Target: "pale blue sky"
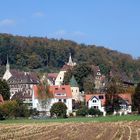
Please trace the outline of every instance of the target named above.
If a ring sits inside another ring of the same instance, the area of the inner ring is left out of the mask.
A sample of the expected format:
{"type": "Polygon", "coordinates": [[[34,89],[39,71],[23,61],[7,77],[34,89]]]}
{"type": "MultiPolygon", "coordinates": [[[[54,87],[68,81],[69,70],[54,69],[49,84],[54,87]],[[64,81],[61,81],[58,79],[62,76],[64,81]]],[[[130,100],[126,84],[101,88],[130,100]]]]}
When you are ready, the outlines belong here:
{"type": "Polygon", "coordinates": [[[127,53],[131,54],[135,57],[140,56],[140,0],[0,0],[0,33],[10,33],[16,35],[34,36],[38,36],[52,38],[61,38],[73,40],[79,43],[92,44],[103,46],[116,50],[127,53]]]}

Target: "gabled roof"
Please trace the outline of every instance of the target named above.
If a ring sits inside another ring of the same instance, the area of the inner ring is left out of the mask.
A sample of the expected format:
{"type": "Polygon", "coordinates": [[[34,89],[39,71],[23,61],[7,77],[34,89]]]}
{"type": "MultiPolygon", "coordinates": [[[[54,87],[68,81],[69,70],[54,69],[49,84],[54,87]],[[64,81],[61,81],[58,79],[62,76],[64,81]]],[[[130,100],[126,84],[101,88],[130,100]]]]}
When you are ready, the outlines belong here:
{"type": "Polygon", "coordinates": [[[61,68],[61,71],[67,71],[73,68],[72,66],[66,64],[62,66],[64,67],[61,68]]]}
{"type": "Polygon", "coordinates": [[[98,100],[100,99],[96,96],[91,96],[93,97],[89,99],[92,100],[96,98],[96,100],[98,100]]]}
{"type": "Polygon", "coordinates": [[[122,94],[118,94],[118,96],[122,99],[128,104],[132,104],[132,100],[131,95],[130,93],[124,93],[122,94]]]}
{"type": "Polygon", "coordinates": [[[12,75],[8,80],[8,84],[15,84],[19,83],[24,84],[22,83],[34,84],[38,84],[39,82],[39,80],[36,74],[32,72],[26,72],[15,70],[10,70],[10,71],[12,75]]]}
{"type": "MultiPolygon", "coordinates": [[[[59,86],[51,86],[49,87],[50,93],[51,94],[53,94],[52,98],[64,99],[71,98],[72,98],[72,95],[70,85],[63,85],[59,86]]],[[[35,98],[38,98],[38,86],[35,85],[33,88],[34,90],[34,94],[35,98]]]]}
{"type": "Polygon", "coordinates": [[[105,96],[106,95],[101,93],[99,94],[89,94],[85,95],[85,98],[86,102],[90,102],[88,101],[91,100],[95,97],[100,100],[101,100],[101,104],[104,106],[106,101],[105,96]],[[99,96],[103,96],[104,98],[103,99],[99,99],[99,96]]]}
{"type": "Polygon", "coordinates": [[[69,83],[71,87],[78,87],[78,84],[74,76],[71,77],[73,78],[71,78],[69,83]]]}
{"type": "Polygon", "coordinates": [[[59,86],[50,86],[50,90],[56,99],[57,98],[72,98],[72,95],[70,85],[63,85],[59,86]]]}
{"type": "Polygon", "coordinates": [[[48,73],[48,76],[46,76],[50,79],[56,79],[58,75],[58,73],[48,73]]]}

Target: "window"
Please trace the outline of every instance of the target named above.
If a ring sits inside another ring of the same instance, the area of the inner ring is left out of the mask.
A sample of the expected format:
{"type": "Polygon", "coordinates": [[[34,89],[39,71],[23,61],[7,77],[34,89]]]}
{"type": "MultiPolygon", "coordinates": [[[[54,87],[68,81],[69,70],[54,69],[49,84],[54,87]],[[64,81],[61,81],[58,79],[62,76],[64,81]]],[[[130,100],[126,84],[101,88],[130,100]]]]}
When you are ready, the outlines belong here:
{"type": "Polygon", "coordinates": [[[61,77],[60,78],[61,80],[61,77]]]}
{"type": "Polygon", "coordinates": [[[65,88],[62,88],[62,90],[65,90],[65,88]]]}
{"type": "Polygon", "coordinates": [[[93,100],[93,103],[96,103],[96,100],[93,100]]]}
{"type": "Polygon", "coordinates": [[[103,95],[99,95],[99,99],[104,99],[104,96],[103,95]]]}
{"type": "Polygon", "coordinates": [[[55,96],[66,96],[66,93],[56,93],[55,96]]]}
{"type": "Polygon", "coordinates": [[[61,102],[61,99],[59,99],[59,102],[61,102]]]}
{"type": "Polygon", "coordinates": [[[98,106],[93,106],[94,109],[98,109],[98,106]]]}
{"type": "Polygon", "coordinates": [[[65,102],[63,103],[66,103],[66,99],[62,100],[65,102]]]}
{"type": "Polygon", "coordinates": [[[55,88],[55,90],[58,90],[58,88],[55,88]]]}

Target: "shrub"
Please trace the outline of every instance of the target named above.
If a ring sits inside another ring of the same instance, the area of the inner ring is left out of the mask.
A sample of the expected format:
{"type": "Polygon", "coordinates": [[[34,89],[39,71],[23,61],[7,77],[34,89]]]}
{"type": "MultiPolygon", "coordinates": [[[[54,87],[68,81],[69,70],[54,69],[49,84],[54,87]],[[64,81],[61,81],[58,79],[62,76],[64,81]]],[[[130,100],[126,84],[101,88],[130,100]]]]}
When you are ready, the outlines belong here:
{"type": "Polygon", "coordinates": [[[99,116],[104,114],[98,109],[91,108],[88,110],[88,114],[91,115],[99,115],[99,116]]]}
{"type": "Polygon", "coordinates": [[[6,118],[11,118],[15,117],[16,112],[17,102],[15,101],[5,101],[4,103],[0,105],[0,111],[1,117],[6,118]]]}
{"type": "Polygon", "coordinates": [[[85,106],[83,106],[83,107],[78,110],[77,109],[76,115],[79,116],[86,116],[88,113],[88,108],[85,106]]]}
{"type": "Polygon", "coordinates": [[[5,118],[3,119],[9,118],[24,117],[28,117],[29,115],[29,111],[26,105],[20,103],[20,102],[13,100],[11,101],[6,101],[2,104],[0,106],[0,119],[1,119],[5,118]]]}
{"type": "Polygon", "coordinates": [[[54,115],[57,117],[65,118],[66,117],[66,113],[67,107],[64,103],[60,102],[56,102],[58,103],[54,103],[51,108],[50,110],[51,116],[55,116],[54,115]]]}

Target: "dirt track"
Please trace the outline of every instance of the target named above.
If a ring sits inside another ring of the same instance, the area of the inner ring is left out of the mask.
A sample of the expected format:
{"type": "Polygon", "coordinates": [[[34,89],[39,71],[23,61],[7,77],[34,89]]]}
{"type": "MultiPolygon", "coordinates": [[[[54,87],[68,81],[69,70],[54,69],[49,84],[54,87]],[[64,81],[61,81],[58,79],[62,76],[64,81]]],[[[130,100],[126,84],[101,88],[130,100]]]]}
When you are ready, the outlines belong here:
{"type": "Polygon", "coordinates": [[[38,124],[0,124],[0,140],[16,139],[27,140],[139,140],[140,138],[140,122],[136,121],[132,122],[120,122],[100,123],[58,123],[38,124]]]}

